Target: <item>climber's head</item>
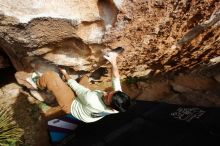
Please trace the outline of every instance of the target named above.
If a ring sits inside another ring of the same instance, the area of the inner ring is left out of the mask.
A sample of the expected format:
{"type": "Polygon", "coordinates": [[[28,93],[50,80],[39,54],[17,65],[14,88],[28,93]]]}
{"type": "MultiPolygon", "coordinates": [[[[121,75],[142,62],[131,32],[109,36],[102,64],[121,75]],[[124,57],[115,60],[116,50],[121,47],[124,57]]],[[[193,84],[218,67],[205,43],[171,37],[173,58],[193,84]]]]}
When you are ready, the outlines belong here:
{"type": "Polygon", "coordinates": [[[130,107],[131,103],[130,97],[128,95],[121,91],[115,91],[108,93],[104,98],[104,100],[105,104],[120,112],[124,112],[130,107]]]}

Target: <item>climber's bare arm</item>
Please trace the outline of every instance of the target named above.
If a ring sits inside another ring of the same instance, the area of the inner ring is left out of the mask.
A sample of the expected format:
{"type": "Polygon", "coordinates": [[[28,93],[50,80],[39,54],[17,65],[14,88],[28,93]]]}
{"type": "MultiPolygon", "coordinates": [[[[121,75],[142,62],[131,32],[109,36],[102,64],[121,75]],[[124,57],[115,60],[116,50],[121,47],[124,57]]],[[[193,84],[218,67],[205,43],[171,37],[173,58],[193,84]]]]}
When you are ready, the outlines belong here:
{"type": "Polygon", "coordinates": [[[73,79],[72,79],[65,69],[62,69],[60,68],[61,73],[63,74],[67,82],[67,83],[72,90],[76,93],[77,97],[81,97],[85,95],[86,94],[91,90],[83,86],[78,83],[73,79]]]}
{"type": "Polygon", "coordinates": [[[115,78],[120,78],[120,76],[118,68],[116,61],[112,63],[112,76],[115,78]]]}
{"type": "Polygon", "coordinates": [[[65,69],[60,68],[61,73],[62,73],[67,81],[72,78],[70,76],[65,69]]]}
{"type": "Polygon", "coordinates": [[[120,76],[117,64],[117,59],[118,53],[113,52],[109,52],[109,53],[103,56],[111,63],[112,67],[112,77],[116,78],[120,78],[120,76]]]}
{"type": "Polygon", "coordinates": [[[120,82],[120,78],[119,71],[117,65],[117,59],[118,53],[116,52],[110,52],[104,55],[104,57],[111,63],[112,67],[112,84],[114,91],[122,91],[121,85],[120,82]]]}

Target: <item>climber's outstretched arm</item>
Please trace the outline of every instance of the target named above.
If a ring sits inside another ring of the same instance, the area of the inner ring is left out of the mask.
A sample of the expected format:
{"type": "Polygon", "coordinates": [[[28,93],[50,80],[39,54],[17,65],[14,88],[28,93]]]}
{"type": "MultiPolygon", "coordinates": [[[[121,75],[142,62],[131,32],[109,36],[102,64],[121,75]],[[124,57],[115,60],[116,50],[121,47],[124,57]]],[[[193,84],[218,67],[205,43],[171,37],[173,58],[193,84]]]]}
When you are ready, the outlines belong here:
{"type": "Polygon", "coordinates": [[[122,91],[120,81],[120,76],[117,64],[117,59],[118,53],[114,52],[110,52],[107,54],[103,56],[111,63],[112,67],[112,81],[113,87],[115,91],[122,91]]]}
{"type": "Polygon", "coordinates": [[[117,59],[118,53],[113,52],[109,52],[109,53],[103,56],[111,63],[112,67],[112,77],[116,78],[120,78],[120,76],[117,64],[117,59]]]}

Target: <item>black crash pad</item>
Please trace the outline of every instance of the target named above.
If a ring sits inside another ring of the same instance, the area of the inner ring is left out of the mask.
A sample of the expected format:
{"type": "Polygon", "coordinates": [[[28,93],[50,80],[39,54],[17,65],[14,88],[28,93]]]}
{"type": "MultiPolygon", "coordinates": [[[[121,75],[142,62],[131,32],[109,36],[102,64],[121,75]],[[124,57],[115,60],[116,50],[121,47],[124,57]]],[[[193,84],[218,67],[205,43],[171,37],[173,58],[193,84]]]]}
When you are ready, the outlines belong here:
{"type": "Polygon", "coordinates": [[[209,145],[214,146],[220,146],[220,108],[210,108],[200,107],[186,106],[167,104],[168,103],[152,102],[136,101],[136,103],[130,110],[126,112],[107,116],[104,118],[96,122],[88,124],[83,124],[76,129],[75,133],[65,139],[61,145],[62,146],[136,146],[190,146],[192,145],[205,146],[209,145]]]}

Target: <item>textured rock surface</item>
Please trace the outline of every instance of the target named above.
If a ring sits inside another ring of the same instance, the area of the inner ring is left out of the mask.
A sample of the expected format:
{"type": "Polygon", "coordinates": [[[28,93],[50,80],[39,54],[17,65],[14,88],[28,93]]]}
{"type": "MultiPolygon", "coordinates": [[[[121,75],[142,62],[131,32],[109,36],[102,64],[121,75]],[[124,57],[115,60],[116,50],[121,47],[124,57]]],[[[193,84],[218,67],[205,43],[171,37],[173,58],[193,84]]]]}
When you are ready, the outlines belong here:
{"type": "MultiPolygon", "coordinates": [[[[29,56],[42,56],[39,58],[44,58],[55,64],[71,67],[75,70],[80,70],[89,71],[93,69],[92,65],[99,63],[103,60],[101,50],[106,47],[102,44],[102,39],[107,25],[111,27],[116,20],[117,8],[111,0],[105,1],[92,0],[86,1],[72,0],[57,0],[52,3],[48,0],[32,1],[27,0],[21,1],[16,1],[0,0],[0,7],[1,12],[0,17],[0,44],[3,50],[7,53],[16,69],[19,70],[26,70],[30,60],[29,56]]],[[[117,5],[120,6],[120,4],[117,0],[117,5]]]]}
{"type": "MultiPolygon", "coordinates": [[[[118,59],[119,69],[123,79],[122,84],[123,91],[133,98],[140,100],[151,101],[162,101],[170,103],[213,107],[220,106],[220,48],[220,27],[219,16],[220,2],[216,0],[121,0],[55,0],[52,2],[49,0],[19,0],[15,1],[7,0],[0,0],[0,50],[6,52],[16,70],[22,70],[15,74],[18,83],[28,88],[32,88],[24,79],[31,74],[26,73],[34,69],[41,72],[47,70],[57,71],[57,66],[65,67],[71,74],[83,73],[87,73],[92,71],[100,66],[107,66],[108,73],[99,80],[100,83],[90,84],[87,82],[82,84],[90,88],[111,91],[111,82],[109,68],[102,57],[102,52],[107,48],[124,47],[125,51],[118,59]],[[125,78],[129,76],[138,77],[144,78],[125,78]],[[185,75],[188,71],[192,71],[191,74],[185,75]],[[161,79],[159,75],[164,75],[161,79]]],[[[38,102],[21,88],[16,84],[9,84],[12,78],[15,83],[14,74],[9,75],[8,67],[4,71],[0,70],[0,104],[11,106],[14,112],[14,118],[25,132],[24,139],[24,144],[29,146],[50,145],[46,125],[45,116],[54,114],[43,104],[38,102]]],[[[7,59],[3,59],[0,51],[0,68],[2,64],[6,65],[7,59]]]]}
{"type": "Polygon", "coordinates": [[[52,2],[48,0],[37,0],[39,1],[31,0],[24,0],[12,1],[6,0],[2,0],[0,1],[1,5],[1,9],[7,17],[8,16],[15,17],[19,22],[23,23],[27,23],[33,19],[39,18],[42,17],[63,18],[75,21],[77,23],[79,23],[83,21],[93,21],[98,20],[100,19],[99,14],[99,12],[97,6],[97,0],[63,0],[56,0],[52,2]]]}
{"type": "MultiPolygon", "coordinates": [[[[5,98],[7,100],[9,98],[13,98],[17,97],[20,93],[20,91],[21,87],[15,83],[10,83],[12,84],[9,84],[1,88],[0,89],[1,89],[0,98],[5,98]]],[[[13,103],[16,101],[11,101],[13,103]]]]}
{"type": "Polygon", "coordinates": [[[11,65],[10,62],[10,61],[6,54],[0,50],[0,70],[2,68],[9,67],[11,65]]]}
{"type": "Polygon", "coordinates": [[[120,68],[123,74],[131,76],[143,76],[145,71],[148,69],[152,69],[152,74],[157,74],[185,72],[185,71],[194,70],[209,63],[209,60],[220,55],[220,35],[219,37],[220,31],[219,23],[220,15],[220,2],[215,0],[201,0],[203,1],[195,0],[166,0],[168,1],[160,0],[156,1],[152,0],[136,0],[132,1],[125,1],[123,9],[123,13],[118,14],[118,20],[114,28],[106,33],[105,40],[108,45],[112,47],[121,46],[127,49],[120,61],[120,68]]]}
{"type": "Polygon", "coordinates": [[[0,45],[10,58],[17,70],[27,70],[30,68],[29,63],[31,60],[30,56],[39,56],[57,65],[65,66],[73,71],[86,71],[90,72],[105,63],[102,57],[102,51],[108,47],[112,48],[120,46],[125,47],[125,52],[119,60],[119,67],[122,75],[129,76],[145,77],[152,75],[183,72],[197,69],[208,64],[216,64],[216,58],[220,55],[219,48],[219,36],[220,2],[213,0],[196,1],[186,0],[177,1],[173,0],[164,1],[162,0],[155,1],[151,0],[128,1],[116,0],[98,0],[82,1],[76,0],[72,1],[68,0],[64,1],[57,0],[52,3],[48,0],[32,1],[17,1],[17,3],[10,1],[1,0],[0,39],[0,45]]]}

